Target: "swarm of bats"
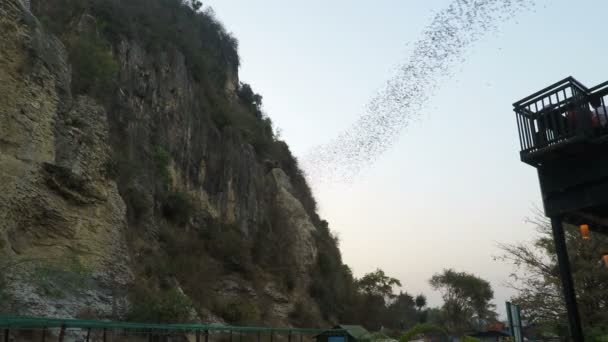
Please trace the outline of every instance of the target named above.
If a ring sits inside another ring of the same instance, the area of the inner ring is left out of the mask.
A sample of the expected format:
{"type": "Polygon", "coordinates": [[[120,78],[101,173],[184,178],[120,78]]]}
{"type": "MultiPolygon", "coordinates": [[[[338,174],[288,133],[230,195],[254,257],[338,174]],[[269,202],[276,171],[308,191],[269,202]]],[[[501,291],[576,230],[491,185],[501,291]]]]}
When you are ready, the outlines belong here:
{"type": "Polygon", "coordinates": [[[420,116],[421,110],[446,76],[450,76],[457,65],[463,62],[470,47],[483,35],[490,31],[497,31],[498,24],[512,18],[517,14],[533,6],[533,0],[454,0],[448,7],[438,12],[416,42],[408,59],[398,67],[396,73],[371,99],[365,108],[361,117],[346,130],[327,143],[313,148],[301,159],[302,165],[309,179],[314,183],[350,182],[363,168],[373,164],[375,160],[395,143],[401,131],[420,116]]]}

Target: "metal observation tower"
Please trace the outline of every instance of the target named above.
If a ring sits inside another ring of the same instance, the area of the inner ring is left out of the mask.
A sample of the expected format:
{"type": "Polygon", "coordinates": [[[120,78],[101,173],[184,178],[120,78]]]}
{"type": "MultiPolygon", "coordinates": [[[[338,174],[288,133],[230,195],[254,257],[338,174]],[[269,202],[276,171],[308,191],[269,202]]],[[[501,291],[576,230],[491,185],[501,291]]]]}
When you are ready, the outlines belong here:
{"type": "MultiPolygon", "coordinates": [[[[537,92],[513,104],[516,117],[521,149],[520,154],[521,160],[537,169],[545,213],[551,220],[553,234],[566,306],[567,307],[571,338],[575,341],[583,341],[583,336],[563,229],[563,222],[579,226],[584,239],[591,231],[608,235],[608,110],[606,100],[608,100],[608,81],[589,89],[571,76],[537,92]]],[[[608,255],[597,256],[608,262],[608,255]]]]}

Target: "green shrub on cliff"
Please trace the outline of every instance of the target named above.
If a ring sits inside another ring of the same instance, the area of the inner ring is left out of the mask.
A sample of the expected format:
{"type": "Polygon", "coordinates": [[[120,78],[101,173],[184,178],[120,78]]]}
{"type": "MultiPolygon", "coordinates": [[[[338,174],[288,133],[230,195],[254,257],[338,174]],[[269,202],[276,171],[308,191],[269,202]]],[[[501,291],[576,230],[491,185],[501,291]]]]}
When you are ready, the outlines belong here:
{"type": "Polygon", "coordinates": [[[251,246],[249,242],[238,229],[237,227],[230,225],[219,225],[212,234],[208,235],[208,239],[206,245],[210,255],[219,260],[223,261],[224,266],[227,270],[244,272],[246,276],[251,270],[251,246]]]}
{"type": "Polygon", "coordinates": [[[91,11],[99,20],[99,24],[106,36],[115,41],[125,37],[142,42],[148,51],[153,52],[166,51],[176,47],[185,56],[186,62],[194,79],[200,82],[209,82],[210,86],[220,89],[224,88],[229,70],[236,71],[240,63],[237,51],[238,42],[232,35],[227,32],[220,21],[216,19],[213,10],[196,11],[186,2],[179,0],[132,0],[128,1],[114,0],[87,0],[91,5],[91,11]]]}
{"type": "Polygon", "coordinates": [[[262,96],[254,92],[250,85],[246,83],[240,83],[239,90],[238,88],[237,94],[242,103],[248,108],[252,111],[257,119],[262,119],[263,114],[261,110],[262,104],[262,96]]]}
{"type": "Polygon", "coordinates": [[[168,219],[180,225],[185,225],[190,219],[194,210],[191,197],[187,193],[181,192],[172,192],[164,199],[162,208],[164,216],[168,219]]]}
{"type": "Polygon", "coordinates": [[[211,9],[195,11],[201,8],[200,1],[164,0],[33,0],[32,7],[35,14],[41,18],[45,26],[61,38],[70,51],[70,61],[75,67],[74,74],[76,78],[75,93],[90,93],[92,87],[101,81],[97,95],[101,95],[111,79],[113,66],[105,48],[97,34],[101,35],[114,45],[126,38],[130,40],[140,42],[149,52],[163,52],[177,49],[183,54],[192,77],[198,82],[210,88],[223,89],[229,73],[237,71],[240,64],[238,53],[238,41],[227,31],[211,9]],[[75,27],[85,14],[94,17],[94,34],[86,34],[81,37],[82,32],[75,27]],[[98,67],[89,62],[94,60],[101,62],[98,67]]]}
{"type": "Polygon", "coordinates": [[[161,180],[164,187],[168,185],[170,181],[170,170],[169,168],[171,160],[171,156],[167,150],[160,146],[156,146],[153,152],[153,158],[155,169],[156,174],[161,180]]]}
{"type": "Polygon", "coordinates": [[[127,205],[129,217],[135,221],[133,222],[138,222],[150,211],[148,210],[154,206],[143,191],[143,190],[136,186],[131,183],[124,191],[122,195],[123,199],[127,205]]]}
{"type": "Polygon", "coordinates": [[[309,304],[299,301],[295,303],[293,310],[289,314],[289,318],[295,322],[296,326],[309,327],[319,326],[318,320],[313,308],[309,304]]]}
{"type": "Polygon", "coordinates": [[[41,0],[32,0],[31,7],[34,12],[38,17],[45,28],[54,34],[60,36],[66,33],[66,27],[77,20],[77,17],[87,10],[88,6],[87,1],[77,0],[55,0],[51,1],[41,0]]]}
{"type": "MultiPolygon", "coordinates": [[[[0,263],[0,303],[4,303],[6,305],[0,306],[0,314],[6,314],[10,313],[13,308],[11,304],[12,297],[8,290],[8,281],[4,278],[7,273],[12,269],[14,265],[8,260],[2,260],[0,263]]],[[[4,247],[3,246],[3,240],[0,240],[0,248],[4,247]]]]}
{"type": "MultiPolygon", "coordinates": [[[[251,144],[259,157],[264,158],[273,157],[275,140],[271,119],[263,115],[260,108],[257,106],[255,101],[260,101],[261,106],[261,95],[258,100],[252,99],[258,94],[254,94],[247,101],[254,101],[247,104],[241,100],[241,103],[236,103],[216,95],[212,95],[208,104],[211,114],[211,118],[220,131],[228,127],[237,130],[245,141],[251,144]]],[[[249,87],[252,95],[251,88],[249,87]]]]}
{"type": "Polygon", "coordinates": [[[72,89],[75,94],[85,94],[92,95],[98,98],[103,98],[111,95],[115,86],[116,77],[118,70],[118,65],[112,55],[109,45],[102,40],[92,35],[76,36],[70,40],[68,45],[69,55],[69,60],[72,66],[72,89]]]}
{"type": "Polygon", "coordinates": [[[160,239],[164,253],[151,253],[146,255],[144,260],[146,277],[175,277],[180,283],[184,290],[198,307],[211,307],[215,293],[213,285],[223,272],[222,262],[211,257],[206,246],[208,241],[204,240],[195,230],[185,231],[179,228],[166,227],[160,231],[160,239]]]}
{"type": "Polygon", "coordinates": [[[37,261],[29,280],[35,285],[40,292],[50,297],[63,298],[66,294],[81,291],[87,289],[88,285],[88,281],[92,275],[91,271],[83,264],[77,255],[70,255],[69,254],[57,259],[41,259],[37,261]]]}
{"type": "Polygon", "coordinates": [[[192,302],[182,292],[175,288],[167,290],[155,291],[145,286],[140,284],[135,290],[131,297],[132,304],[126,318],[131,321],[157,323],[187,323],[191,321],[191,314],[193,310],[192,302]]]}
{"type": "Polygon", "coordinates": [[[216,304],[215,308],[226,321],[232,324],[239,325],[246,325],[258,322],[260,318],[260,312],[257,306],[253,303],[247,300],[234,298],[236,299],[230,299],[226,301],[221,301],[216,304]]]}

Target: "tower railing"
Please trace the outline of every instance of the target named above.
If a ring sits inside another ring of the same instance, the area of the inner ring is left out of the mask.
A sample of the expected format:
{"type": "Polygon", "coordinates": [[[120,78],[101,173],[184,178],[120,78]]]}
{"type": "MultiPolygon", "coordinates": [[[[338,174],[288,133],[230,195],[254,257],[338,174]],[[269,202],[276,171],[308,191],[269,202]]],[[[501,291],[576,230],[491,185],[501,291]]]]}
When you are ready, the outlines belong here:
{"type": "Polygon", "coordinates": [[[590,89],[572,77],[568,77],[541,90],[513,104],[516,115],[520,142],[522,160],[527,162],[542,153],[573,142],[596,138],[601,135],[608,133],[608,81],[590,89]]]}

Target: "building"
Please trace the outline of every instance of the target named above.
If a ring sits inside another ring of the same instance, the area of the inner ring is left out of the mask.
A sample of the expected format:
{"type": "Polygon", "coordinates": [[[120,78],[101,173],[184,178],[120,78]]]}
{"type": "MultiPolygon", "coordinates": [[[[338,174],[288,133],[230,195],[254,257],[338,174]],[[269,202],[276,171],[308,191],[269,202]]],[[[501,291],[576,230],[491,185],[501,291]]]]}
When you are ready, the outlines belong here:
{"type": "Polygon", "coordinates": [[[315,337],[316,342],[371,342],[372,338],[370,333],[366,329],[361,326],[357,325],[342,325],[344,324],[335,326],[332,330],[328,330],[320,334],[315,337]],[[336,332],[337,329],[339,329],[344,332],[336,332]]]}

